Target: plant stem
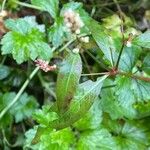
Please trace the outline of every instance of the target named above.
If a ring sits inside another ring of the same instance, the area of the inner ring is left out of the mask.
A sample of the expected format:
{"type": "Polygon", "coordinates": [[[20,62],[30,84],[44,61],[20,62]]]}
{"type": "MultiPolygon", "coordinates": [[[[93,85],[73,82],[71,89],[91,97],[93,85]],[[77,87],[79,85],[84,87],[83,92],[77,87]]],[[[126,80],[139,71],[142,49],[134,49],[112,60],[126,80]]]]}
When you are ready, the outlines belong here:
{"type": "Polygon", "coordinates": [[[6,0],[3,0],[3,2],[1,8],[1,13],[3,11],[5,6],[6,0]]]}
{"type": "Polygon", "coordinates": [[[102,75],[106,75],[110,73],[108,72],[104,72],[100,73],[96,73],[86,74],[81,74],[81,76],[93,76],[102,75]]]}
{"type": "Polygon", "coordinates": [[[150,82],[150,78],[148,77],[141,76],[132,74],[131,73],[121,72],[118,71],[117,74],[126,76],[127,77],[132,78],[137,80],[141,80],[146,82],[150,82]]]}
{"type": "Polygon", "coordinates": [[[13,2],[19,5],[30,8],[40,10],[42,10],[40,7],[26,3],[17,1],[18,0],[13,0],[13,2]]]}
{"type": "Polygon", "coordinates": [[[39,67],[36,67],[32,72],[27,80],[25,81],[23,85],[19,91],[10,104],[5,107],[0,113],[0,121],[2,118],[6,113],[18,100],[22,94],[29,83],[30,81],[38,71],[39,69],[39,67]]]}
{"type": "Polygon", "coordinates": [[[108,70],[109,70],[107,66],[103,63],[100,61],[93,55],[87,50],[88,51],[85,51],[88,55],[100,65],[103,69],[108,70]]]}

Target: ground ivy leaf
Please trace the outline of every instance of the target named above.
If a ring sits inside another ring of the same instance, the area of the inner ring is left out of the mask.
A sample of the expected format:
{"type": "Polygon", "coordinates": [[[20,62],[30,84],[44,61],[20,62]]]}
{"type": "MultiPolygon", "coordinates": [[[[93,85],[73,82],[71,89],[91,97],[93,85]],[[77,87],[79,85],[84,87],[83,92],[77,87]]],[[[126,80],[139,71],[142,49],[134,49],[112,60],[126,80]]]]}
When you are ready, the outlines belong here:
{"type": "Polygon", "coordinates": [[[41,0],[43,1],[39,0],[31,0],[31,3],[36,6],[37,6],[43,10],[44,11],[45,11],[49,12],[52,17],[56,19],[58,14],[59,6],[59,0],[41,0]]]}
{"type": "Polygon", "coordinates": [[[49,60],[52,56],[52,51],[48,44],[45,41],[44,26],[38,25],[35,21],[35,17],[24,17],[26,18],[15,19],[17,20],[9,19],[5,22],[7,28],[11,30],[11,31],[6,34],[1,41],[2,47],[2,54],[12,54],[14,59],[18,62],[16,63],[21,63],[29,59],[30,57],[33,61],[34,60],[38,57],[45,60],[49,60]]]}
{"type": "Polygon", "coordinates": [[[99,102],[100,102],[99,99],[95,101],[93,105],[83,118],[82,118],[73,125],[73,126],[79,130],[79,131],[82,130],[80,131],[91,129],[95,129],[99,127],[102,120],[102,111],[100,107],[99,102]]]}
{"type": "Polygon", "coordinates": [[[38,105],[37,101],[36,100],[33,96],[30,96],[26,93],[24,93],[20,98],[14,105],[10,111],[11,114],[15,117],[15,121],[16,123],[20,122],[24,119],[26,119],[32,116],[33,112],[37,109],[38,105]]]}
{"type": "Polygon", "coordinates": [[[146,57],[145,57],[142,65],[142,69],[148,74],[150,75],[150,53],[148,53],[146,57]]]}
{"type": "Polygon", "coordinates": [[[90,80],[83,83],[79,85],[79,86],[73,99],[70,104],[69,109],[57,120],[53,122],[50,126],[55,127],[53,128],[59,129],[67,127],[71,125],[83,117],[89,110],[100,93],[102,85],[103,85],[103,81],[108,77],[106,76],[102,76],[104,77],[98,78],[96,82],[94,82],[90,80]]]}
{"type": "Polygon", "coordinates": [[[70,102],[73,97],[79,83],[80,75],[81,77],[82,68],[82,64],[81,59],[79,54],[69,53],[70,54],[66,55],[65,59],[62,63],[62,66],[60,68],[57,79],[56,93],[57,97],[57,103],[58,109],[60,112],[64,112],[67,108],[68,107],[70,102]]]}
{"type": "Polygon", "coordinates": [[[81,132],[80,138],[77,144],[77,150],[85,150],[83,149],[89,150],[93,149],[94,150],[100,150],[98,149],[107,150],[112,150],[114,146],[115,148],[115,144],[114,140],[109,132],[105,129],[99,129],[95,130],[92,130],[86,131],[82,133],[81,132]]]}
{"type": "Polygon", "coordinates": [[[146,48],[150,48],[150,30],[147,31],[140,35],[136,37],[133,41],[133,43],[139,46],[146,48]]]}

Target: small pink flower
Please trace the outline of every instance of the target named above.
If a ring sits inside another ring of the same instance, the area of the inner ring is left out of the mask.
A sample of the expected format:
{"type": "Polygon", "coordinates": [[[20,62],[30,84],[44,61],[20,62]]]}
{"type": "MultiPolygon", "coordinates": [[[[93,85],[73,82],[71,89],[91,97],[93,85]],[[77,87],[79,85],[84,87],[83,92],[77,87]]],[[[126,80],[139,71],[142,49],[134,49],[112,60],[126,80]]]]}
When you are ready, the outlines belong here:
{"type": "Polygon", "coordinates": [[[58,67],[55,65],[50,66],[48,63],[48,61],[45,61],[41,59],[37,59],[36,61],[35,59],[36,66],[38,67],[45,72],[52,71],[56,69],[58,67]]]}

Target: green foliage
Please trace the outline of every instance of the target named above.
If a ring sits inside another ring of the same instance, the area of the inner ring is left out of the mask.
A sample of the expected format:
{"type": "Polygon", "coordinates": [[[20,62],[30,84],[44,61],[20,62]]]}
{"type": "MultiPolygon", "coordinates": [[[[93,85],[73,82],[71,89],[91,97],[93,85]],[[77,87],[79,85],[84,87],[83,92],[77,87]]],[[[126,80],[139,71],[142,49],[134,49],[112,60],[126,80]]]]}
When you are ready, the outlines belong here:
{"type": "Polygon", "coordinates": [[[133,43],[139,46],[146,48],[150,48],[150,31],[146,31],[146,32],[142,34],[135,38],[133,42],[135,42],[133,43]]]}
{"type": "Polygon", "coordinates": [[[25,119],[30,118],[35,110],[38,106],[38,103],[37,103],[35,98],[32,96],[27,95],[27,93],[24,93],[20,98],[18,102],[12,107],[14,107],[11,111],[10,109],[10,113],[14,116],[16,124],[17,123],[23,121],[23,119],[25,119]]]}
{"type": "MultiPolygon", "coordinates": [[[[11,124],[13,120],[12,120],[14,116],[14,118],[16,123],[23,121],[23,119],[25,119],[30,118],[35,110],[38,106],[38,103],[37,103],[35,98],[32,96],[30,96],[25,93],[24,93],[17,102],[12,108],[13,109],[9,110],[8,114],[7,112],[6,114],[3,118],[0,124],[1,129],[2,128],[5,128],[11,124]]],[[[5,107],[11,103],[12,99],[17,95],[13,92],[9,92],[9,93],[2,94],[1,92],[0,105],[0,110],[3,111],[1,110],[5,109],[5,107]]]]}
{"type": "Polygon", "coordinates": [[[35,17],[24,17],[26,18],[21,18],[16,20],[10,19],[8,19],[5,23],[6,27],[11,31],[6,34],[3,38],[1,42],[2,46],[2,54],[12,54],[14,59],[20,64],[21,63],[28,60],[29,58],[33,60],[34,60],[38,57],[45,60],[49,60],[52,56],[52,51],[48,44],[45,42],[44,27],[43,25],[38,25],[35,20],[35,17]]]}
{"type": "Polygon", "coordinates": [[[148,74],[150,74],[150,60],[149,62],[150,58],[150,53],[148,53],[146,57],[145,57],[142,65],[142,69],[148,74]]]}
{"type": "Polygon", "coordinates": [[[56,90],[57,98],[57,103],[58,109],[61,113],[62,112],[67,109],[67,107],[69,104],[71,100],[74,96],[74,92],[75,93],[79,83],[80,75],[81,77],[82,65],[81,59],[79,55],[80,54],[75,54],[71,53],[67,55],[66,56],[66,57],[62,63],[62,66],[60,68],[57,79],[57,86],[56,90]]]}
{"type": "MultiPolygon", "coordinates": [[[[9,13],[18,12],[18,10],[29,13],[29,16],[20,14],[25,17],[21,18],[11,19],[11,15],[8,14],[10,19],[5,19],[1,13],[2,31],[6,32],[1,39],[0,72],[0,130],[0,149],[12,149],[37,150],[101,150],[146,150],[150,149],[150,127],[149,123],[150,119],[150,55],[149,51],[150,45],[150,30],[143,32],[138,30],[136,23],[136,18],[134,21],[119,10],[120,15],[112,14],[117,2],[111,4],[106,10],[112,9],[111,14],[100,15],[105,11],[104,7],[100,8],[95,0],[94,6],[90,1],[88,5],[73,1],[66,3],[66,0],[61,1],[57,0],[31,0],[31,4],[18,1],[12,1],[7,4],[5,9],[14,8],[9,13]],[[30,7],[29,10],[24,9],[18,5],[30,7]],[[90,16],[83,8],[84,4],[87,11],[92,12],[90,16]],[[34,65],[32,61],[39,59],[34,65]],[[39,71],[38,75],[33,79],[34,75],[39,71]],[[39,10],[32,12],[32,8],[39,10]],[[38,66],[35,70],[31,71],[35,66],[38,66]],[[9,53],[13,57],[7,57],[9,53]],[[38,11],[43,11],[39,15],[38,11]],[[23,138],[25,132],[25,139],[23,138]],[[15,7],[9,5],[15,5],[15,7]]],[[[122,1],[118,1],[117,8],[122,8],[122,1]]],[[[142,16],[143,20],[148,22],[144,16],[142,16]]],[[[127,7],[130,15],[131,8],[127,7]]]]}
{"type": "Polygon", "coordinates": [[[49,35],[49,41],[52,42],[53,46],[57,48],[58,47],[64,42],[64,34],[65,36],[64,32],[63,19],[64,18],[59,17],[61,18],[57,18],[57,19],[53,26],[50,27],[48,37],[49,35]]]}
{"type": "Polygon", "coordinates": [[[0,80],[2,80],[6,78],[10,73],[10,71],[8,67],[6,66],[0,65],[0,80]]]}
{"type": "Polygon", "coordinates": [[[44,1],[38,0],[31,0],[32,4],[39,7],[40,9],[41,7],[41,10],[49,12],[50,14],[53,18],[57,18],[58,13],[59,9],[58,11],[59,0],[42,0],[44,1]]]}

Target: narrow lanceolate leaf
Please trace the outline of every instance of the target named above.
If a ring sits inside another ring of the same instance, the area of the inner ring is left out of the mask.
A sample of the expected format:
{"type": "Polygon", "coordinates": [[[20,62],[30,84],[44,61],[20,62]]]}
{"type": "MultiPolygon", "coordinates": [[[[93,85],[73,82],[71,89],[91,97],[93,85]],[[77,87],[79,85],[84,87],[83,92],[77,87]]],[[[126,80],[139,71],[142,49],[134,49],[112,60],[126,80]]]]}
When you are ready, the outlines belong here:
{"type": "Polygon", "coordinates": [[[107,30],[101,25],[97,23],[99,22],[97,22],[91,18],[90,17],[87,17],[83,18],[83,20],[85,24],[88,28],[96,42],[99,47],[104,54],[104,58],[108,60],[113,67],[113,62],[114,64],[113,60],[115,60],[115,48],[113,44],[113,42],[110,36],[105,32],[107,30]]]}
{"type": "Polygon", "coordinates": [[[31,0],[31,3],[36,6],[40,7],[43,11],[45,11],[49,12],[52,17],[56,19],[58,12],[59,4],[59,0],[31,0]]]}
{"type": "Polygon", "coordinates": [[[57,103],[59,112],[64,112],[67,108],[76,91],[78,85],[82,70],[82,64],[81,59],[79,54],[77,54],[69,53],[66,57],[64,61],[62,62],[62,66],[60,68],[57,80],[56,95],[57,93],[57,103]]]}
{"type": "Polygon", "coordinates": [[[89,110],[100,93],[102,85],[103,85],[103,81],[105,80],[107,76],[106,76],[99,78],[96,82],[90,81],[90,80],[83,83],[79,85],[79,88],[78,88],[74,97],[70,104],[68,111],[64,113],[64,115],[59,119],[55,121],[51,124],[49,125],[52,126],[54,128],[59,129],[67,127],[71,125],[83,117],[89,110]]]}
{"type": "Polygon", "coordinates": [[[150,30],[149,30],[144,33],[135,38],[133,41],[134,44],[145,48],[150,48],[150,30]]]}

